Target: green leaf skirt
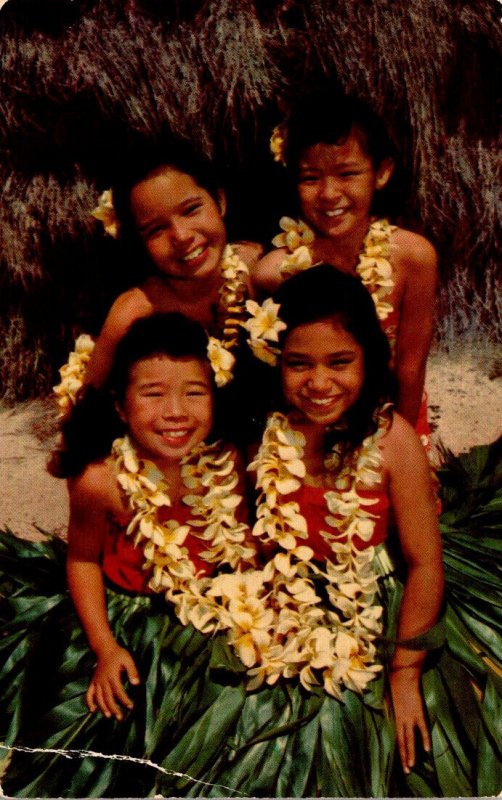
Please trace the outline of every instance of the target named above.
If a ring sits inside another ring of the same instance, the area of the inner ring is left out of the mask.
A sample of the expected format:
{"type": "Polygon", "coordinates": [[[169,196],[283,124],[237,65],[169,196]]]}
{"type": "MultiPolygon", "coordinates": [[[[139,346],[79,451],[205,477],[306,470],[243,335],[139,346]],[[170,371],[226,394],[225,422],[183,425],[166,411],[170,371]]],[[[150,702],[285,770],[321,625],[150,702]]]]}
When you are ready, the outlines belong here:
{"type": "MultiPolygon", "coordinates": [[[[122,722],[89,712],[84,700],[95,663],[65,586],[65,544],[52,536],[42,543],[25,542],[7,531],[0,534],[0,770],[2,791],[7,795],[25,797],[144,797],[158,795],[188,797],[308,797],[477,796],[498,794],[502,788],[502,745],[499,721],[502,717],[502,624],[501,573],[502,471],[501,442],[450,461],[440,472],[444,512],[441,519],[447,582],[443,644],[435,628],[424,645],[430,648],[423,675],[423,692],[432,739],[432,753],[420,753],[415,769],[406,777],[399,764],[392,719],[385,706],[386,668],[362,696],[346,689],[342,703],[319,690],[309,694],[295,681],[282,681],[246,694],[243,666],[228,648],[223,634],[211,638],[179,623],[169,605],[160,596],[131,596],[107,588],[108,615],[115,637],[132,653],[142,678],[140,686],[125,686],[135,703],[122,722]]],[[[402,588],[400,576],[395,572],[380,578],[388,643],[394,638],[402,588]]],[[[381,656],[385,666],[389,647],[382,641],[381,656]]]]}

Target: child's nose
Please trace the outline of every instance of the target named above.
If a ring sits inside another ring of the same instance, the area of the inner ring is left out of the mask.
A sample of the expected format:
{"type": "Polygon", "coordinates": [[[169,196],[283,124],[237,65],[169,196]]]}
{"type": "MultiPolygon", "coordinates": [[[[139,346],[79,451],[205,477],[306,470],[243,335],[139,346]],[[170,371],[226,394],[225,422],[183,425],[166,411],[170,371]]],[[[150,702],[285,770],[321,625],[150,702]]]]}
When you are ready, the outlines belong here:
{"type": "Polygon", "coordinates": [[[192,237],[191,229],[189,225],[186,221],[182,220],[173,220],[171,226],[171,238],[175,244],[183,244],[189,242],[192,237]]]}
{"type": "Polygon", "coordinates": [[[331,383],[331,376],[330,371],[320,364],[319,366],[313,368],[310,374],[309,379],[310,387],[315,390],[322,391],[329,387],[331,383]]]}
{"type": "Polygon", "coordinates": [[[341,193],[341,188],[339,180],[334,176],[325,176],[322,180],[320,186],[320,193],[322,197],[331,199],[339,197],[341,193]]]}
{"type": "Polygon", "coordinates": [[[162,410],[162,415],[164,418],[181,417],[185,416],[185,411],[183,397],[174,393],[165,398],[162,410]]]}

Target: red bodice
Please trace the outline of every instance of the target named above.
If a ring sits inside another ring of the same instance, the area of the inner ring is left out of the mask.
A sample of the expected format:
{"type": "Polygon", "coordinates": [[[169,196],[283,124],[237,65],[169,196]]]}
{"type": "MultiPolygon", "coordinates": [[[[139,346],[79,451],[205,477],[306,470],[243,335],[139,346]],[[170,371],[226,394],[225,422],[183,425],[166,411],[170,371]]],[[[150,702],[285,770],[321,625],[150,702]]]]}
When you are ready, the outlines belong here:
{"type": "MultiPolygon", "coordinates": [[[[315,487],[307,485],[303,485],[296,491],[284,497],[288,501],[294,500],[299,504],[300,512],[306,519],[308,530],[308,539],[297,540],[299,544],[308,544],[314,551],[316,560],[323,560],[327,558],[334,561],[334,556],[329,544],[320,534],[321,529],[328,532],[336,530],[324,521],[329,512],[324,496],[328,490],[323,487],[315,487]]],[[[388,494],[383,490],[366,489],[358,491],[361,497],[377,500],[374,504],[363,507],[376,518],[374,531],[370,541],[364,542],[356,536],[353,540],[359,549],[364,549],[370,546],[375,546],[384,541],[387,535],[389,504],[388,494]]]]}

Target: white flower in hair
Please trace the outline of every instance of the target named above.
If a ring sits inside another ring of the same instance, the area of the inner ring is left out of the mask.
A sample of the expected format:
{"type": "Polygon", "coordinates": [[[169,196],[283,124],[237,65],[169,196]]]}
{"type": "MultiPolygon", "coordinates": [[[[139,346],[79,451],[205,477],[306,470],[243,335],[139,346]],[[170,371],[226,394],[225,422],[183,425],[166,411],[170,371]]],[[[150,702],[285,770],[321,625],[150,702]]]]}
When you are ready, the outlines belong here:
{"type": "Polygon", "coordinates": [[[278,342],[280,332],[286,329],[286,325],[278,316],[280,305],[273,302],[273,298],[267,298],[261,306],[255,301],[249,299],[246,303],[246,308],[251,316],[244,324],[244,326],[253,341],[258,340],[265,340],[278,342]]]}
{"type": "Polygon", "coordinates": [[[270,141],[270,149],[275,161],[285,166],[285,132],[281,126],[277,126],[273,129],[270,141]]]}
{"type": "Polygon", "coordinates": [[[272,366],[276,366],[280,349],[273,346],[268,342],[278,342],[280,332],[286,329],[286,325],[278,316],[280,305],[273,302],[273,298],[267,298],[261,306],[254,300],[246,300],[246,308],[250,316],[242,325],[249,335],[248,345],[256,357],[272,366]]]}
{"type": "Polygon", "coordinates": [[[267,342],[260,340],[248,340],[248,344],[255,357],[271,366],[276,366],[280,352],[279,348],[271,346],[267,342]]]}
{"type": "Polygon", "coordinates": [[[109,189],[103,192],[100,197],[97,206],[91,212],[92,216],[102,222],[105,232],[113,238],[118,238],[119,234],[119,222],[114,208],[112,191],[109,189]]]}
{"type": "Polygon", "coordinates": [[[232,378],[232,372],[235,362],[235,356],[227,349],[223,345],[219,339],[210,336],[207,348],[207,354],[212,368],[214,372],[216,385],[219,387],[225,386],[232,378]]]}

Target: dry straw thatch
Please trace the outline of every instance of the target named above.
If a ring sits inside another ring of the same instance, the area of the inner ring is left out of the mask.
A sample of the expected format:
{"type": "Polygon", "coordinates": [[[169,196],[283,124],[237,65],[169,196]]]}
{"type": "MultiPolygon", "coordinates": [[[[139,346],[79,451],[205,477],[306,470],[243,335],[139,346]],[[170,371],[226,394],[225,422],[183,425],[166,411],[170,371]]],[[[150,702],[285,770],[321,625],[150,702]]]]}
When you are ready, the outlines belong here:
{"type": "Polygon", "coordinates": [[[0,179],[4,188],[0,210],[0,333],[3,344],[0,362],[3,398],[13,400],[47,392],[77,330],[97,331],[110,300],[132,278],[119,244],[107,241],[89,213],[100,191],[108,185],[115,158],[132,134],[149,140],[168,128],[214,158],[230,196],[232,236],[268,239],[274,230],[281,203],[280,178],[267,153],[268,134],[301,89],[316,85],[324,75],[367,99],[386,120],[397,141],[410,178],[410,193],[401,215],[426,232],[439,248],[443,260],[437,334],[444,342],[479,331],[501,339],[500,275],[496,259],[500,224],[496,152],[501,52],[500,5],[498,0],[412,0],[402,3],[380,0],[111,0],[7,0],[0,13],[0,179]]]}

